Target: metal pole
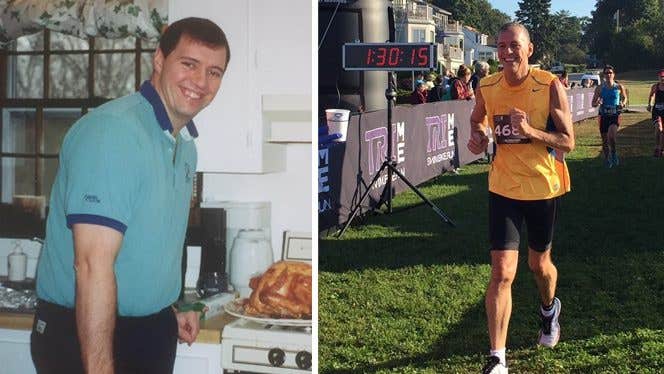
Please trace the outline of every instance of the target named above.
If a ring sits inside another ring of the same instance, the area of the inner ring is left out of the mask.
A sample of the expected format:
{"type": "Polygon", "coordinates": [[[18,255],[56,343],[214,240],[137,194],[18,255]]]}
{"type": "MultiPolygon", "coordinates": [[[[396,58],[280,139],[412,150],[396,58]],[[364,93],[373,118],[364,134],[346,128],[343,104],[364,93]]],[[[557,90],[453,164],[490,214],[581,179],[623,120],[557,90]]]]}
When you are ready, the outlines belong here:
{"type": "MultiPolygon", "coordinates": [[[[393,157],[392,124],[392,111],[394,98],[396,97],[396,93],[393,82],[393,72],[389,71],[388,74],[388,87],[386,91],[387,107],[387,162],[395,166],[397,164],[393,162],[393,157]]],[[[392,199],[393,195],[392,190],[392,169],[388,168],[386,187],[387,199],[387,212],[392,214],[392,199]]]]}

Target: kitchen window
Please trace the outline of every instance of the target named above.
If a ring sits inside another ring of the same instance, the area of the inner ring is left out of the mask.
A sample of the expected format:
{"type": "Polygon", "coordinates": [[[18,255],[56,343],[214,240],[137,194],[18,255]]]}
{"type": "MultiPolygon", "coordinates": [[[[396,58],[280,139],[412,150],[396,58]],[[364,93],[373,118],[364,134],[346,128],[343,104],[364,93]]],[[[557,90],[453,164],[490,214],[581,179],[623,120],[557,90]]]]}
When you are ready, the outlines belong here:
{"type": "Polygon", "coordinates": [[[120,39],[89,38],[85,39],[45,30],[37,34],[20,37],[4,48],[0,49],[0,236],[43,236],[45,219],[52,184],[57,171],[59,149],[66,131],[84,114],[107,101],[136,91],[144,80],[148,79],[152,70],[152,55],[156,47],[156,42],[148,42],[132,37],[120,39]]]}

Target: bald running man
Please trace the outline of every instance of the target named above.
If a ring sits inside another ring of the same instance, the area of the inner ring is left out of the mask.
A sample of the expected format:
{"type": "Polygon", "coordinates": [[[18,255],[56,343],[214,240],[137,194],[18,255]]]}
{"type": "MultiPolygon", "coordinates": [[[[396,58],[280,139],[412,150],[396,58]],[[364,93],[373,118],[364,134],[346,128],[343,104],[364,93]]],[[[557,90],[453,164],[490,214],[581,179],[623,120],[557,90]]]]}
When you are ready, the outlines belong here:
{"type": "Polygon", "coordinates": [[[559,318],[561,310],[561,302],[555,295],[558,274],[551,255],[554,228],[560,196],[570,191],[570,179],[563,155],[573,150],[575,144],[570,112],[565,90],[557,76],[542,70],[530,68],[528,62],[534,48],[527,29],[519,23],[507,23],[500,28],[497,40],[498,56],[503,68],[501,72],[481,79],[476,95],[476,102],[471,117],[471,136],[467,148],[476,155],[486,151],[488,142],[483,123],[489,123],[498,148],[489,173],[489,211],[491,274],[485,300],[490,346],[490,355],[481,373],[494,374],[509,373],[505,356],[508,327],[512,308],[511,287],[516,275],[521,228],[524,220],[528,231],[528,265],[534,276],[540,297],[539,316],[541,320],[538,344],[552,348],[558,343],[560,336],[559,318]]]}

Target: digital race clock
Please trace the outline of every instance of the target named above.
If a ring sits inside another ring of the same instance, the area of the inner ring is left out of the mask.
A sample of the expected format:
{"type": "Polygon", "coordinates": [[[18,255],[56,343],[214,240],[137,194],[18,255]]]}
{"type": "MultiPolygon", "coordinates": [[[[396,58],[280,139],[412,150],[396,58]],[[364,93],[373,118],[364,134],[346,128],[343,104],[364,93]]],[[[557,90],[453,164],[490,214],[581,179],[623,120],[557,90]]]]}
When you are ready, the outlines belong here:
{"type": "Polygon", "coordinates": [[[426,70],[436,68],[436,45],[429,43],[344,43],[342,53],[343,68],[346,70],[378,71],[417,70],[426,70]]]}

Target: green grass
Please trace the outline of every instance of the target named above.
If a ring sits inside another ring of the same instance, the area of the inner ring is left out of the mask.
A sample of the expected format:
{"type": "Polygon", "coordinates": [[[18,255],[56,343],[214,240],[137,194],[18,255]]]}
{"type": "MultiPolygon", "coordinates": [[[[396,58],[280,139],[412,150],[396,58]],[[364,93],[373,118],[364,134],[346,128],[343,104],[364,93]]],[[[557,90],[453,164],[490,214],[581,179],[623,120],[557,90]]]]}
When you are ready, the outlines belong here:
{"type": "Polygon", "coordinates": [[[628,92],[628,103],[631,105],[646,105],[652,84],[657,83],[657,74],[658,70],[640,70],[638,71],[634,71],[622,73],[618,72],[617,80],[624,84],[628,92]]]}
{"type": "MultiPolygon", "coordinates": [[[[394,201],[396,213],[367,217],[362,224],[351,227],[341,239],[321,239],[319,246],[319,367],[321,373],[478,373],[489,345],[483,299],[490,272],[487,233],[487,164],[465,165],[460,175],[444,175],[424,185],[421,190],[455,221],[457,228],[447,226],[412,193],[400,194],[394,201]]],[[[508,359],[511,373],[659,373],[664,371],[664,179],[664,160],[651,157],[654,139],[648,113],[625,114],[618,136],[621,165],[613,170],[604,168],[599,156],[601,149],[596,118],[575,124],[577,147],[568,158],[573,190],[563,198],[554,243],[553,256],[559,272],[558,294],[563,304],[561,343],[553,351],[534,346],[537,336],[537,292],[522,249],[517,278],[513,286],[513,309],[508,338],[508,359]]]]}

